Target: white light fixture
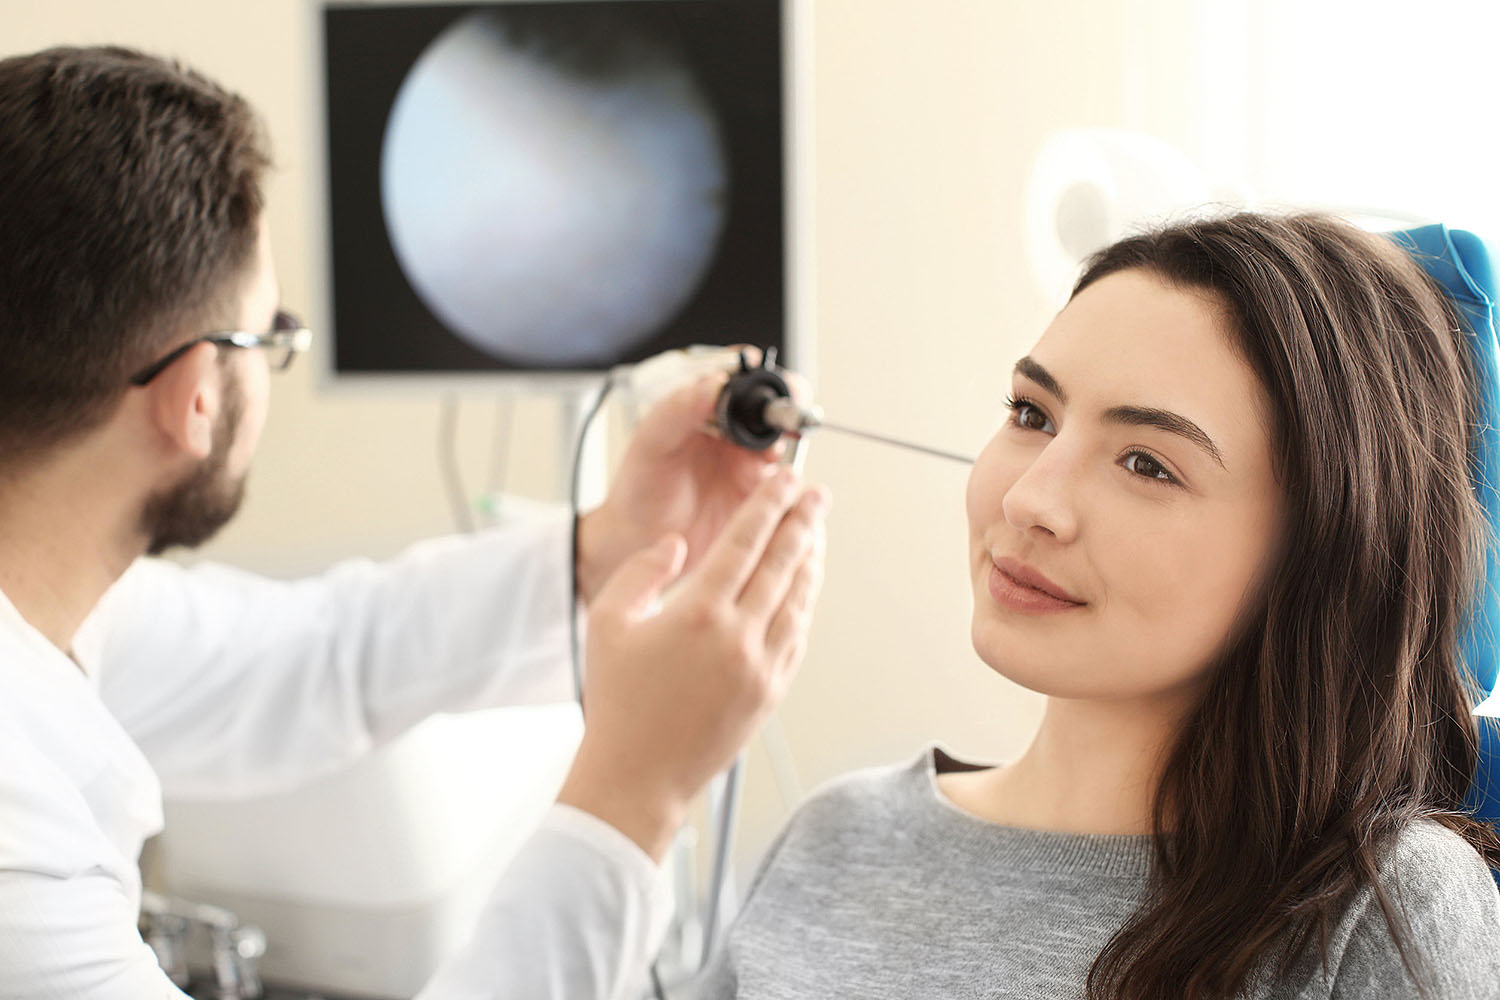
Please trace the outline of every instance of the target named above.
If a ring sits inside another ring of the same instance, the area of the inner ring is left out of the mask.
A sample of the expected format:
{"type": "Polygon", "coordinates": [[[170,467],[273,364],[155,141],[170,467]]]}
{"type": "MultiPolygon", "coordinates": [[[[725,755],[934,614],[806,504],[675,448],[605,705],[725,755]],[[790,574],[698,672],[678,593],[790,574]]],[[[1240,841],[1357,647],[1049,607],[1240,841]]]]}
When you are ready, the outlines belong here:
{"type": "Polygon", "coordinates": [[[1207,207],[1221,207],[1239,200],[1215,191],[1198,165],[1170,144],[1149,135],[1124,129],[1096,127],[1066,129],[1049,136],[1035,159],[1026,194],[1026,247],[1033,272],[1047,295],[1059,302],[1064,301],[1083,261],[1091,254],[1127,234],[1133,228],[1207,207]]]}

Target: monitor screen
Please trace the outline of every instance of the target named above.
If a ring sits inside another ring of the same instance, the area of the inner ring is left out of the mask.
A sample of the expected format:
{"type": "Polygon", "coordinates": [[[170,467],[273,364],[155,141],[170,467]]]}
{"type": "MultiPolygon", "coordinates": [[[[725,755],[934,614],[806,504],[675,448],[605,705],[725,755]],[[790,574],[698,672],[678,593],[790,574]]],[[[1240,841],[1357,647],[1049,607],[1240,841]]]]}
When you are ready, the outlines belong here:
{"type": "Polygon", "coordinates": [[[680,346],[751,343],[787,351],[787,278],[782,10],[778,0],[557,0],[487,4],[328,4],[323,8],[333,372],[338,376],[594,373],[680,346]]]}

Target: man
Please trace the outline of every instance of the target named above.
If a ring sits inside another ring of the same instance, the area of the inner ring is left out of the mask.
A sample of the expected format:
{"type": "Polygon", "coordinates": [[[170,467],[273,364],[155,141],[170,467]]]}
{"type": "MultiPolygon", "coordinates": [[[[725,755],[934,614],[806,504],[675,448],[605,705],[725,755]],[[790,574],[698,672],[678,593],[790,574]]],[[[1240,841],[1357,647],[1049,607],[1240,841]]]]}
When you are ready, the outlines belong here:
{"type": "MultiPolygon", "coordinates": [[[[58,49],[0,61],[0,872],[0,997],[180,998],[136,933],[139,845],[161,826],[161,787],[236,792],[269,789],[332,768],[435,711],[567,696],[568,520],[560,517],[470,539],[428,542],[385,566],[351,563],[314,580],[282,584],[213,565],[192,570],[138,556],[203,542],[235,512],[266,412],[270,371],[306,344],[280,309],[258,185],[266,160],[249,106],[199,75],[126,49],[58,49]]],[[[643,420],[606,503],[581,521],[577,588],[590,613],[586,734],[555,809],[495,888],[469,945],[440,972],[423,997],[617,997],[639,978],[669,915],[656,875],[689,801],[742,747],[796,669],[819,584],[824,493],[702,432],[718,386],[710,379],[675,394],[643,420]]]]}

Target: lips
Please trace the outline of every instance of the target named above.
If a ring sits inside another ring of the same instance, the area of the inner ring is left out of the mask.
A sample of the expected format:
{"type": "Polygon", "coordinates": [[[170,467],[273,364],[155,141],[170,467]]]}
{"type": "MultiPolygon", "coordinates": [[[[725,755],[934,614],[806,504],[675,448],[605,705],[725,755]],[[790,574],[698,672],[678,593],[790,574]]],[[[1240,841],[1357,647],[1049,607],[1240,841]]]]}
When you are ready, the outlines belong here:
{"type": "Polygon", "coordinates": [[[1039,571],[1025,563],[1010,557],[992,557],[992,561],[996,569],[1022,586],[1031,588],[1057,600],[1079,605],[1086,603],[1048,578],[1039,571]]]}

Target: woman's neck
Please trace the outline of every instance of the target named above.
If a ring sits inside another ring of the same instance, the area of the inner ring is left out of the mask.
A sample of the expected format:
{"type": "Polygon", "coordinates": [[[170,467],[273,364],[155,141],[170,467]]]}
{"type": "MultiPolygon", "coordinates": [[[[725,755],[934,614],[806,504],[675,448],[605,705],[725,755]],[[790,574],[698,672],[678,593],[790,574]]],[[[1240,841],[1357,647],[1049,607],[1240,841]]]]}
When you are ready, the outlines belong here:
{"type": "Polygon", "coordinates": [[[1105,702],[1051,698],[1038,731],[1027,751],[1013,763],[984,771],[943,775],[939,783],[944,793],[960,807],[990,821],[1025,828],[1087,834],[1143,834],[1152,832],[1154,800],[1166,754],[1189,705],[1179,698],[1146,702],[1105,702]]]}

